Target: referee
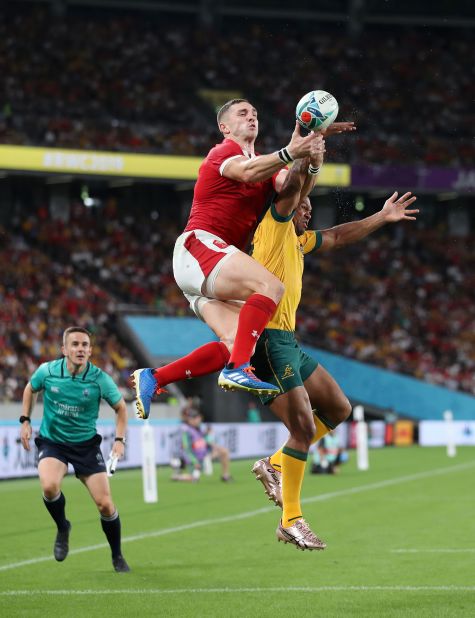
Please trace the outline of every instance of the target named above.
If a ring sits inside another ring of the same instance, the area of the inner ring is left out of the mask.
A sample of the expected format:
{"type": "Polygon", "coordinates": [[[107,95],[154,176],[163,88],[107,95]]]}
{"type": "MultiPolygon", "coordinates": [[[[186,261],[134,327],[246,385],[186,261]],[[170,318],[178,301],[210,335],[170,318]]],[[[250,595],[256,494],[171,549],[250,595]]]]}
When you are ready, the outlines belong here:
{"type": "Polygon", "coordinates": [[[102,438],[96,431],[100,400],[105,399],[116,412],[116,438],[111,452],[120,459],[124,455],[127,412],[124,400],[112,378],[89,361],[92,351],[90,332],[81,327],[70,327],[63,332],[62,358],[44,363],[34,372],[23,393],[23,408],[21,418],[21,441],[24,448],[29,451],[32,432],[30,421],[31,413],[39,392],[43,390],[44,410],[39,436],[35,440],[38,451],[38,469],[44,504],[58,527],[54,547],[54,556],[57,561],[62,561],[68,556],[71,525],[65,514],[65,497],[61,490],[62,481],[68,470],[68,463],[72,464],[76,475],[86,486],[100,513],[101,525],[112,551],[112,561],[115,571],[127,573],[130,569],[121,552],[121,525],[119,515],[112,500],[105,464],[100,448],[102,438]]]}

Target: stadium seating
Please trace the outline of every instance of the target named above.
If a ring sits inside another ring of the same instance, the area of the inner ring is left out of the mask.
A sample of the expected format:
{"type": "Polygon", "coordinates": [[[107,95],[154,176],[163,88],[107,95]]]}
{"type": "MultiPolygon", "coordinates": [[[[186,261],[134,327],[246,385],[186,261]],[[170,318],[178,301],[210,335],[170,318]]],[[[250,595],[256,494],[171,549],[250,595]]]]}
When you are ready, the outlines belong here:
{"type": "MultiPolygon", "coordinates": [[[[468,239],[448,238],[444,226],[429,230],[399,226],[376,234],[367,240],[336,252],[316,254],[307,258],[302,301],[298,315],[297,332],[304,343],[454,389],[475,393],[475,323],[472,311],[475,267],[468,239]]],[[[66,226],[60,221],[39,222],[39,213],[30,212],[4,249],[4,256],[13,254],[3,282],[4,297],[3,310],[11,317],[16,310],[13,305],[21,307],[22,330],[12,320],[7,330],[7,340],[17,359],[12,365],[6,356],[7,373],[25,351],[23,341],[27,340],[26,371],[38,360],[57,350],[57,337],[67,314],[80,318],[82,323],[98,324],[102,343],[99,349],[113,345],[113,358],[120,359],[114,375],[125,378],[128,371],[120,372],[120,366],[129,367],[135,362],[110,334],[114,327],[114,313],[119,304],[168,316],[189,315],[186,301],[173,280],[171,261],[174,240],[178,234],[177,221],[154,218],[145,212],[115,212],[114,217],[104,216],[91,225],[92,211],[75,203],[72,222],[66,226]],[[25,282],[15,300],[8,293],[8,280],[21,277],[25,282]],[[46,312],[46,298],[54,299],[50,311],[46,312]]]]}
{"type": "Polygon", "coordinates": [[[254,101],[261,115],[260,151],[268,153],[287,143],[293,124],[295,104],[304,92],[316,87],[332,92],[340,102],[340,119],[357,121],[358,136],[340,137],[327,152],[333,161],[380,163],[398,162],[440,165],[474,165],[475,147],[470,138],[472,123],[469,106],[473,98],[473,74],[466,70],[466,60],[471,54],[471,31],[462,29],[449,39],[402,26],[398,29],[366,28],[361,38],[352,38],[340,27],[331,24],[317,25],[309,29],[286,23],[285,33],[275,21],[252,24],[224,20],[219,31],[196,29],[192,17],[181,14],[175,19],[157,14],[87,11],[71,8],[51,26],[51,13],[45,8],[25,5],[6,7],[4,20],[0,24],[0,57],[2,61],[3,94],[0,115],[0,143],[111,150],[126,150],[201,156],[218,140],[211,99],[220,100],[219,92],[239,89],[240,94],[254,101]],[[23,40],[27,39],[34,54],[26,54],[23,40]]]}

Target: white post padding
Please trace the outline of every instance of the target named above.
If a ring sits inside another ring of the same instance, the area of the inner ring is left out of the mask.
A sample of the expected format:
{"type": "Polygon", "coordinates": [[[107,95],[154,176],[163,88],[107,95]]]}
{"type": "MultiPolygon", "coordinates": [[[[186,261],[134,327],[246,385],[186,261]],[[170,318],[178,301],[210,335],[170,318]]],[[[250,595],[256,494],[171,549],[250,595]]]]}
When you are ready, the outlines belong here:
{"type": "Polygon", "coordinates": [[[155,438],[153,426],[146,419],[141,429],[142,455],[142,472],[143,486],[144,502],[149,503],[155,503],[158,501],[157,482],[155,455],[155,438]]]}
{"type": "Polygon", "coordinates": [[[447,452],[447,457],[455,457],[457,453],[456,454],[455,432],[454,430],[453,415],[452,411],[446,410],[443,415],[446,425],[447,452]]]}
{"type": "Polygon", "coordinates": [[[358,404],[353,410],[353,417],[356,422],[356,439],[357,461],[357,466],[358,470],[369,470],[368,442],[368,429],[367,424],[364,420],[364,407],[358,404]]]}

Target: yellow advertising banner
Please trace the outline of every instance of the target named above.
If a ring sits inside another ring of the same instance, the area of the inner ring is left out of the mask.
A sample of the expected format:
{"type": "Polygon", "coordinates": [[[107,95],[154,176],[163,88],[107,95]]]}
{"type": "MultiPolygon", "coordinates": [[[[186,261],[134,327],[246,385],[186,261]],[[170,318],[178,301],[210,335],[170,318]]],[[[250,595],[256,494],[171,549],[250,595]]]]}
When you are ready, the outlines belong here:
{"type": "MultiPolygon", "coordinates": [[[[110,176],[116,177],[183,180],[196,180],[199,167],[203,159],[199,157],[137,154],[103,151],[93,151],[0,145],[0,169],[21,172],[59,173],[66,174],[110,176]]],[[[319,186],[349,186],[351,181],[351,167],[343,164],[325,164],[322,169],[318,182],[319,186]]]]}
{"type": "Polygon", "coordinates": [[[400,420],[395,422],[394,437],[394,446],[408,446],[413,444],[414,440],[414,422],[407,420],[400,420]]]}

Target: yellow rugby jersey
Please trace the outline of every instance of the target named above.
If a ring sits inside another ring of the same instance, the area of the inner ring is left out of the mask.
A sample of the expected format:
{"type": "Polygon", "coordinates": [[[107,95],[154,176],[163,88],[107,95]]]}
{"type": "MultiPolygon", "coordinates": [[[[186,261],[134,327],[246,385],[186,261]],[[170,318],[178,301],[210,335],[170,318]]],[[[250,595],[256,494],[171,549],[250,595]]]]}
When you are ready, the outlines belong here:
{"type": "Polygon", "coordinates": [[[290,331],[295,331],[296,313],[301,298],[302,280],[304,265],[304,255],[320,248],[322,241],[322,234],[318,231],[307,231],[298,237],[292,221],[294,213],[286,217],[279,215],[273,203],[261,221],[255,233],[253,241],[252,257],[263,265],[284,283],[285,287],[284,295],[277,308],[276,312],[266,328],[290,331]]]}

